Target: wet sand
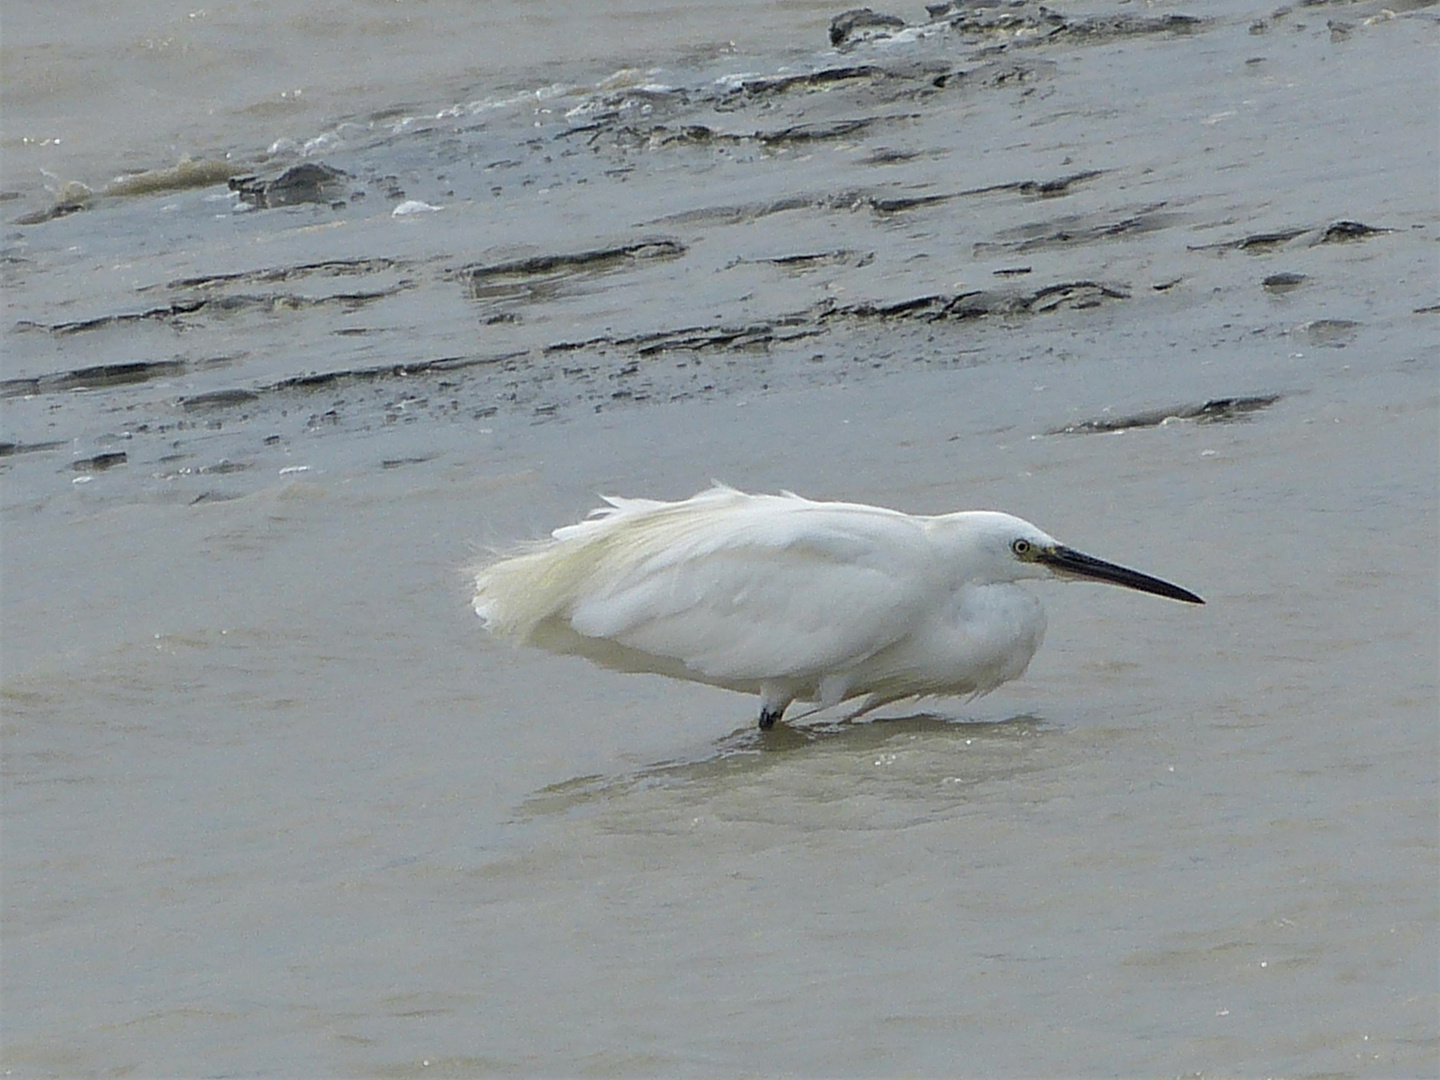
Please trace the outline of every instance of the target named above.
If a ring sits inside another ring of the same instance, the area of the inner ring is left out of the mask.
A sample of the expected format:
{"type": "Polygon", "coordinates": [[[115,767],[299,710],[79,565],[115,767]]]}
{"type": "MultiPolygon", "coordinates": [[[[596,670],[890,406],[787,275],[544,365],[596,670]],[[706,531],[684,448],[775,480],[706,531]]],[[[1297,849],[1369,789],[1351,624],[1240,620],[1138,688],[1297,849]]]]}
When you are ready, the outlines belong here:
{"type": "Polygon", "coordinates": [[[4,1065],[18,1074],[531,1075],[1061,1075],[1168,1074],[1425,1075],[1436,1063],[1437,423],[1433,98],[1433,9],[1325,4],[1283,12],[1217,5],[1171,11],[980,9],[740,70],[724,55],[469,115],[387,118],[320,159],[336,173],[282,176],[295,162],[256,159],[253,182],[118,193],[38,224],[9,226],[3,424],[4,1065]],[[604,492],[680,498],[711,480],[930,512],[985,505],[1021,514],[1078,547],[1185,583],[1210,601],[1199,611],[1102,588],[1040,584],[1052,631],[1027,677],[978,702],[926,701],[856,725],[823,716],[762,739],[749,699],[491,645],[468,608],[466,563],[577,518],[604,492]]]}

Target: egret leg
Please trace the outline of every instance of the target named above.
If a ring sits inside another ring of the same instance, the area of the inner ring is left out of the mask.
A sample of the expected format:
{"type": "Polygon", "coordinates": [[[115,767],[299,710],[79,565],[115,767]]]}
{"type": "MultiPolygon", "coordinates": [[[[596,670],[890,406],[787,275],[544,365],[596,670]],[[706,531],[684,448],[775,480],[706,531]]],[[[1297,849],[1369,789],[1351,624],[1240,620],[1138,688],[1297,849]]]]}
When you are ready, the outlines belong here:
{"type": "Polygon", "coordinates": [[[758,722],[759,730],[766,731],[771,730],[780,719],[794,697],[793,691],[787,684],[768,682],[760,686],[761,709],[758,722]]]}
{"type": "Polygon", "coordinates": [[[765,731],[772,730],[784,712],[785,706],[781,705],[778,709],[772,709],[767,706],[762,706],[758,721],[759,730],[765,731]]]}

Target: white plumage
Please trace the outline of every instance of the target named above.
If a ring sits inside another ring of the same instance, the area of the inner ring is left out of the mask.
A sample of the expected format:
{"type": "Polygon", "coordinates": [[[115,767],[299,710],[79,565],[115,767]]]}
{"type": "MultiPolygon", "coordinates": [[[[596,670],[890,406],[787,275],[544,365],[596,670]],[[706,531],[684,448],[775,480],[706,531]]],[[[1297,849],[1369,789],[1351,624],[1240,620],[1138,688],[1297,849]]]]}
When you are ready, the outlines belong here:
{"type": "Polygon", "coordinates": [[[474,608],[495,636],[583,657],[612,669],[660,674],[761,695],[761,728],[769,728],[793,700],[813,701],[823,708],[864,695],[856,715],[891,701],[920,695],[983,694],[1023,673],[1042,640],[1046,620],[1038,600],[1013,582],[1059,574],[1099,578],[1198,604],[1199,598],[1179,587],[1075,553],[1021,518],[985,511],[922,517],[860,504],[816,502],[791,494],[752,495],[719,485],[681,502],[612,498],[585,521],[555,530],[552,539],[477,570],[474,608]]]}

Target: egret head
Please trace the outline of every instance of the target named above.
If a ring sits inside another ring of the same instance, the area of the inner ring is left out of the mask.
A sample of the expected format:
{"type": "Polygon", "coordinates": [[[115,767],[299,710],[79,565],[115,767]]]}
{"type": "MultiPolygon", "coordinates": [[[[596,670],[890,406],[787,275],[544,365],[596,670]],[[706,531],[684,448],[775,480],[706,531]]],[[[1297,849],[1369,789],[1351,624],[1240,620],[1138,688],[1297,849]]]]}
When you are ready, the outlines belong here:
{"type": "Polygon", "coordinates": [[[1009,543],[1009,551],[1016,561],[1038,567],[1047,575],[1104,582],[1188,603],[1205,603],[1195,593],[1144,573],[1111,563],[1065,546],[1039,530],[1026,521],[1017,521],[1020,526],[1009,543]]]}
{"type": "Polygon", "coordinates": [[[1205,603],[1199,596],[1174,584],[1085,554],[1063,545],[1030,523],[1006,514],[983,512],[956,516],[966,516],[977,547],[991,567],[994,580],[1003,581],[1051,577],[1101,581],[1184,602],[1199,604],[1205,603]]]}

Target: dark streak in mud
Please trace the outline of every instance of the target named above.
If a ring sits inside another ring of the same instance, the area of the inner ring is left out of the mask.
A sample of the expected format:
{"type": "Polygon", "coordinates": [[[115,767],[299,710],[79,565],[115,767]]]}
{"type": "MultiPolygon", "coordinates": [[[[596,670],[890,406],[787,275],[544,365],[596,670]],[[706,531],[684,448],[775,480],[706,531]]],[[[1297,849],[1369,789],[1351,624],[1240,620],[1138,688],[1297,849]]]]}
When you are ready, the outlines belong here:
{"type": "Polygon", "coordinates": [[[1051,198],[1069,194],[1073,186],[1104,174],[1102,170],[1088,170],[1048,180],[1028,180],[989,185],[957,192],[913,197],[869,197],[866,202],[878,213],[891,214],[950,201],[955,199],[1005,193],[1010,193],[1051,198]]]}
{"type": "Polygon", "coordinates": [[[0,396],[7,397],[77,390],[97,389],[143,382],[179,374],[185,370],[187,365],[180,361],[154,361],[93,366],[40,377],[8,379],[0,383],[0,396]]]}
{"type": "MultiPolygon", "coordinates": [[[[1024,180],[993,184],[961,191],[912,196],[892,196],[862,191],[843,191],[807,196],[795,196],[763,203],[712,207],[675,214],[652,221],[652,225],[672,225],[705,223],[734,224],[751,221],[775,214],[810,209],[845,211],[868,208],[878,215],[887,216],[938,205],[958,199],[1000,194],[1016,194],[1041,198],[1054,198],[1069,194],[1073,186],[1104,174],[1102,169],[1082,172],[1045,180],[1024,180]]],[[[1158,207],[1146,207],[1136,217],[1066,230],[1057,223],[1051,238],[1055,243],[1081,242],[1118,235],[1131,231],[1149,231],[1166,226],[1171,220],[1150,215],[1158,207]]],[[[996,243],[995,247],[1014,247],[996,243]]],[[[1038,230],[1044,226],[1026,226],[1038,230]]]]}
{"type": "Polygon", "coordinates": [[[1311,246],[1323,244],[1342,243],[1362,240],[1394,231],[1388,228],[1370,226],[1357,221],[1342,220],[1323,227],[1297,227],[1252,234],[1236,240],[1203,245],[1191,245],[1189,251],[1238,250],[1250,253],[1267,253],[1308,234],[1312,235],[1311,246]]]}
{"type": "MultiPolygon", "coordinates": [[[[342,276],[373,274],[385,270],[403,268],[414,264],[407,260],[379,257],[367,257],[355,259],[329,260],[292,266],[189,277],[169,281],[164,287],[172,289],[204,289],[241,282],[271,283],[315,275],[342,276]]],[[[150,291],[159,286],[149,286],[138,291],[150,291]]]]}
{"type": "Polygon", "coordinates": [[[421,464],[434,459],[435,455],[429,454],[407,457],[381,460],[382,469],[391,470],[411,465],[421,464]]]}
{"type": "Polygon", "coordinates": [[[185,317],[205,312],[215,314],[229,314],[252,308],[275,313],[329,305],[335,305],[347,310],[353,310],[394,295],[411,287],[411,283],[405,282],[391,287],[368,292],[339,293],[326,296],[305,296],[291,293],[247,294],[179,299],[168,304],[140,311],[109,314],[86,319],[47,325],[24,320],[16,324],[16,329],[44,331],[56,335],[68,335],[94,331],[116,326],[154,321],[178,323],[185,317]]]}
{"type": "Polygon", "coordinates": [[[522,352],[487,356],[454,356],[403,364],[383,365],[366,368],[343,369],[291,377],[260,388],[262,392],[311,390],[346,381],[373,381],[389,379],[404,379],[425,374],[457,371],[472,367],[500,364],[527,354],[522,352]]]}
{"type": "Polygon", "coordinates": [[[176,300],[167,305],[140,311],[99,316],[88,319],[46,325],[27,320],[18,321],[15,329],[30,331],[44,331],[54,334],[70,334],[93,330],[118,324],[139,322],[147,320],[170,320],[199,311],[209,302],[202,300],[176,300]]]}
{"type": "Polygon", "coordinates": [[[1253,413],[1267,408],[1280,400],[1280,395],[1255,395],[1212,399],[1201,404],[1150,410],[1121,417],[1100,417],[1049,430],[1046,434],[1110,433],[1138,428],[1156,427],[1172,420],[1187,420],[1199,423],[1221,423],[1241,420],[1253,413]]]}
{"type": "Polygon", "coordinates": [[[1029,224],[997,234],[1000,240],[975,244],[977,254],[992,251],[1009,251],[1019,254],[1046,249],[1113,239],[1129,235],[1157,231],[1182,220],[1179,214],[1161,212],[1166,204],[1162,202],[1143,207],[1133,213],[1117,219],[1107,215],[1074,215],[1048,222],[1029,224]]]}
{"type": "Polygon", "coordinates": [[[16,455],[51,451],[66,446],[64,441],[51,441],[28,443],[22,443],[11,441],[0,441],[0,457],[5,457],[16,455]]]}
{"type": "Polygon", "coordinates": [[[821,333],[817,327],[793,329],[809,319],[806,313],[766,322],[740,326],[695,326],[646,334],[618,337],[600,336],[579,341],[562,341],[546,345],[545,354],[573,352],[586,349],[613,349],[643,357],[671,351],[700,351],[722,348],[748,348],[821,333]]]}
{"type": "Polygon", "coordinates": [[[571,270],[600,270],[626,261],[658,258],[677,257],[684,254],[686,246],[674,238],[648,238],[627,244],[572,253],[541,255],[497,264],[470,266],[455,271],[455,275],[468,280],[473,285],[495,278],[521,278],[571,270]]]}
{"type": "Polygon", "coordinates": [[[128,461],[128,454],[122,450],[97,454],[91,457],[72,462],[72,470],[79,472],[95,472],[104,471],[128,461]]]}
{"type": "Polygon", "coordinates": [[[1009,316],[1044,313],[1062,309],[1080,310],[1095,307],[1106,301],[1129,299],[1129,288],[1120,284],[1089,281],[1054,283],[1031,291],[979,290],[951,296],[926,296],[879,305],[863,304],[834,309],[830,314],[860,319],[920,318],[929,321],[948,319],[971,319],[989,316],[1009,316]]]}
{"type": "Polygon", "coordinates": [[[857,133],[877,124],[917,118],[915,113],[901,116],[883,116],[856,118],[820,123],[795,125],[771,131],[757,131],[753,136],[758,141],[767,145],[778,145],[784,143],[797,143],[840,138],[857,133]]]}

